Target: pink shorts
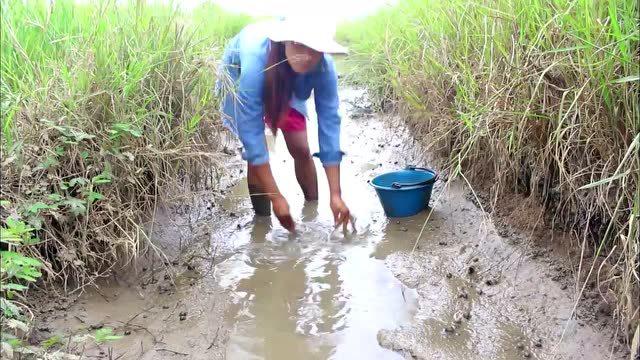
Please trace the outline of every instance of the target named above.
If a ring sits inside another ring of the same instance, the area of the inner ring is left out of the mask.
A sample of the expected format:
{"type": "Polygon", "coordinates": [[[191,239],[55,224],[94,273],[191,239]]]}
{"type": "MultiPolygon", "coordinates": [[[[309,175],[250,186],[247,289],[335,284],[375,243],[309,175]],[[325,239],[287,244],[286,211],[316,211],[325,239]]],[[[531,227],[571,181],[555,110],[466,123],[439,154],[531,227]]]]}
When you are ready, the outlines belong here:
{"type": "MultiPolygon", "coordinates": [[[[291,132],[306,131],[306,120],[305,116],[298,111],[293,108],[289,108],[286,118],[283,120],[281,120],[277,127],[283,132],[291,132]]],[[[271,121],[266,115],[264,118],[266,124],[271,128],[271,121]]]]}

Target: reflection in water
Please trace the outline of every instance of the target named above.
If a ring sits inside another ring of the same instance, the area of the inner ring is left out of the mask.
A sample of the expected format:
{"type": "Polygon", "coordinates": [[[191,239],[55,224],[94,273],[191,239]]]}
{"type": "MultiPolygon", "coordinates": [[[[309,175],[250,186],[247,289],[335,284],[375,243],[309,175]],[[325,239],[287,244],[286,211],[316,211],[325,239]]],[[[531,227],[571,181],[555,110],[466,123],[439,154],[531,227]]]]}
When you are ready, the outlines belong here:
{"type": "Polygon", "coordinates": [[[230,320],[235,326],[228,348],[228,356],[232,359],[351,359],[355,358],[396,359],[400,356],[377,345],[377,330],[391,328],[409,320],[416,306],[415,294],[403,288],[388,270],[382,261],[371,257],[372,248],[337,243],[329,244],[326,240],[329,227],[310,222],[304,232],[300,231],[292,240],[275,240],[271,222],[255,222],[250,232],[251,243],[247,244],[243,266],[253,270],[242,272],[247,276],[240,279],[231,288],[240,298],[234,315],[230,320]]]}
{"type": "Polygon", "coordinates": [[[319,214],[318,209],[318,202],[316,201],[305,201],[305,202],[302,209],[302,217],[301,222],[304,223],[308,223],[313,222],[317,219],[319,214]]]}
{"type": "MultiPolygon", "coordinates": [[[[240,280],[235,289],[247,294],[248,304],[237,320],[242,334],[237,339],[245,352],[244,356],[237,357],[249,359],[253,355],[260,355],[265,358],[272,359],[297,358],[310,353],[303,338],[296,333],[296,319],[295,315],[305,291],[305,274],[303,270],[304,265],[298,262],[295,256],[287,257],[289,244],[283,242],[279,244],[273,244],[273,252],[280,255],[267,257],[258,252],[250,253],[247,264],[255,269],[251,277],[240,280]]],[[[251,233],[252,244],[265,242],[266,229],[271,227],[255,224],[251,233]]]]}

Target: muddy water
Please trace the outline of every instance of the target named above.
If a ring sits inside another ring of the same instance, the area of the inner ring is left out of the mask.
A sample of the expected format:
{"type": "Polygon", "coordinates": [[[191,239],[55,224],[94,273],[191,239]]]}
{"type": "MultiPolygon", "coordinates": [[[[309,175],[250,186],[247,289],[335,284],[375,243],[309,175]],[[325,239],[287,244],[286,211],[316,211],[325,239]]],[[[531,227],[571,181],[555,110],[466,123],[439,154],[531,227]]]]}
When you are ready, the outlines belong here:
{"type": "MultiPolygon", "coordinates": [[[[328,190],[322,167],[318,165],[320,200],[316,202],[305,202],[293,171],[293,165],[283,140],[269,137],[272,169],[297,221],[297,232],[290,234],[270,219],[253,219],[244,179],[232,189],[223,206],[227,211],[240,214],[241,221],[251,221],[248,225],[229,235],[228,241],[235,243],[235,254],[217,267],[216,278],[220,285],[231,292],[232,305],[225,318],[231,328],[226,354],[229,359],[401,359],[400,354],[379,346],[377,336],[379,329],[392,329],[410,322],[418,308],[416,291],[404,286],[385,265],[383,256],[375,256],[399,248],[403,241],[395,241],[405,233],[388,230],[388,222],[382,215],[377,198],[367,183],[369,172],[362,168],[374,169],[390,161],[394,151],[385,151],[375,142],[370,142],[367,147],[351,151],[343,166],[344,198],[357,217],[355,231],[334,231],[332,215],[328,203],[328,190]]],[[[347,142],[351,139],[355,145],[362,127],[350,125],[343,134],[347,142]]],[[[309,130],[312,149],[317,149],[317,130],[312,125],[309,130]]]]}
{"type": "MultiPolygon", "coordinates": [[[[468,200],[467,191],[461,184],[440,182],[434,191],[434,211],[403,219],[386,219],[368,179],[380,173],[410,164],[429,165],[403,128],[391,126],[377,118],[350,116],[351,104],[344,103],[343,147],[348,151],[342,166],[343,197],[356,217],[356,232],[333,231],[326,179],[319,165],[320,201],[304,203],[283,138],[269,139],[273,170],[297,222],[297,231],[290,235],[271,218],[253,218],[243,177],[216,202],[208,195],[194,195],[186,212],[159,215],[155,234],[156,244],[170,256],[166,264],[145,264],[134,277],[121,276],[102,286],[100,292],[90,291],[65,313],[52,316],[48,326],[64,333],[84,333],[88,327],[110,326],[125,337],[108,345],[75,347],[75,351],[94,356],[107,356],[107,347],[113,348],[113,358],[139,359],[398,359],[407,358],[430,359],[590,359],[623,358],[621,353],[613,352],[612,329],[598,326],[588,314],[573,315],[574,291],[553,280],[552,253],[543,261],[531,258],[528,246],[518,237],[502,238],[485,215],[468,200]],[[192,216],[203,209],[210,211],[207,216],[192,216]]],[[[227,163],[231,173],[239,174],[243,166],[237,155],[227,163]]],[[[362,104],[358,91],[344,90],[342,95],[345,100],[362,104]]],[[[317,131],[312,118],[309,131],[312,152],[317,149],[317,131]]]]}

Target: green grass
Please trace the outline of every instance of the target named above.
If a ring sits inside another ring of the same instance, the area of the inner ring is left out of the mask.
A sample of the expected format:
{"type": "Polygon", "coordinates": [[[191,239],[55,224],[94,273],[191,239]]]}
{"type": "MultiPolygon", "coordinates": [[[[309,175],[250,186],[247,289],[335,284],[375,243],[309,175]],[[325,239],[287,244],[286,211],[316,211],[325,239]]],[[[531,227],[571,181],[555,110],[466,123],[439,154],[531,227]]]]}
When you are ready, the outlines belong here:
{"type": "Polygon", "coordinates": [[[372,17],[343,25],[338,34],[350,47],[351,79],[369,88],[380,106],[401,111],[432,151],[445,160],[444,166],[454,173],[463,175],[475,185],[490,184],[491,198],[501,198],[515,192],[529,194],[553,214],[552,224],[575,234],[598,255],[598,262],[582,265],[583,278],[598,278],[617,298],[619,306],[616,315],[631,336],[638,326],[638,300],[640,296],[637,253],[640,234],[638,223],[640,163],[639,55],[638,4],[635,0],[571,1],[566,0],[498,1],[466,0],[402,0],[398,6],[384,10],[372,17]],[[606,266],[598,267],[606,255],[606,266]]]}
{"type": "MultiPolygon", "coordinates": [[[[237,32],[249,21],[248,17],[226,13],[213,5],[204,5],[189,16],[172,8],[135,1],[116,6],[114,1],[101,1],[90,4],[76,4],[72,1],[26,1],[6,1],[2,2],[0,52],[0,97],[2,184],[0,197],[3,235],[14,234],[13,238],[3,242],[2,249],[38,260],[38,270],[46,280],[57,280],[70,290],[133,260],[148,244],[142,225],[152,213],[162,189],[197,185],[216,168],[215,155],[219,149],[216,136],[219,127],[218,102],[213,93],[217,67],[216,58],[222,50],[224,40],[237,32]],[[23,233],[28,235],[29,242],[20,240],[23,233]],[[182,175],[190,173],[189,184],[182,175]]],[[[2,274],[3,288],[15,275],[6,266],[2,274]]],[[[17,314],[2,313],[3,322],[17,314]]],[[[15,289],[29,284],[18,279],[15,289]]]]}

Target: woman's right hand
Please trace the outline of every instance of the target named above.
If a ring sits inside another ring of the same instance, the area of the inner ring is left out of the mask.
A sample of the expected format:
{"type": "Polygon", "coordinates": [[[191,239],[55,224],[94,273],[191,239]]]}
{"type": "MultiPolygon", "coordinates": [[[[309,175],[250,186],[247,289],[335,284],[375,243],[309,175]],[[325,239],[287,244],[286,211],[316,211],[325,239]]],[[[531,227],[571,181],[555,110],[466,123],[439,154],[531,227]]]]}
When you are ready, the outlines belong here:
{"type": "Polygon", "coordinates": [[[295,231],[295,225],[290,213],[289,206],[286,200],[279,191],[271,170],[269,163],[258,165],[253,165],[249,164],[249,172],[248,176],[255,176],[256,183],[259,183],[266,193],[269,194],[269,199],[271,200],[273,211],[281,224],[285,228],[289,231],[295,231]]]}
{"type": "Polygon", "coordinates": [[[273,210],[277,218],[282,226],[286,229],[291,232],[295,230],[295,224],[291,216],[288,203],[282,195],[279,195],[272,198],[272,202],[273,210]]]}

